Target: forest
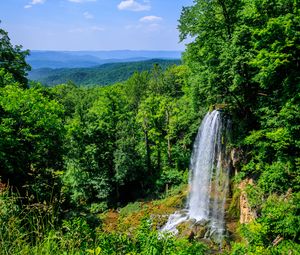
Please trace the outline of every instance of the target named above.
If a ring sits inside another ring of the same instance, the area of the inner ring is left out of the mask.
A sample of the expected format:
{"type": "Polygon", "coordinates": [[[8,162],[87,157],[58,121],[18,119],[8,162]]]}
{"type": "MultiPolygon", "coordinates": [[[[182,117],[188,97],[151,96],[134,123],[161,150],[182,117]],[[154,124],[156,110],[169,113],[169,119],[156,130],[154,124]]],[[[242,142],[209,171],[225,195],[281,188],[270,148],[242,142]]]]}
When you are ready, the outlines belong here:
{"type": "Polygon", "coordinates": [[[180,39],[193,38],[184,51],[181,65],[164,68],[155,64],[150,71],[136,72],[126,80],[103,87],[96,86],[88,87],[77,86],[71,81],[48,88],[39,82],[29,82],[27,75],[30,68],[25,59],[29,52],[11,43],[8,33],[0,27],[0,254],[172,254],[176,255],[201,254],[300,254],[300,100],[300,2],[296,0],[194,0],[194,5],[183,8],[179,20],[180,39]],[[205,113],[219,106],[232,120],[231,140],[227,150],[236,150],[237,161],[230,179],[230,195],[225,217],[236,222],[233,231],[229,231],[221,245],[199,240],[194,236],[162,236],[158,230],[166,221],[165,215],[183,206],[187,194],[188,172],[193,143],[200,123],[205,113]],[[240,215],[239,198],[241,191],[238,187],[243,181],[251,210],[255,211],[255,219],[245,224],[237,222],[240,215]]]}
{"type": "Polygon", "coordinates": [[[40,82],[45,86],[54,86],[58,84],[62,84],[71,81],[78,86],[97,86],[110,85],[118,82],[122,82],[128,79],[136,72],[150,71],[155,64],[159,65],[163,70],[170,66],[180,64],[180,60],[149,59],[151,60],[146,60],[133,62],[113,63],[108,63],[88,68],[57,68],[53,69],[49,68],[43,68],[35,69],[31,70],[28,76],[29,79],[40,82]]]}

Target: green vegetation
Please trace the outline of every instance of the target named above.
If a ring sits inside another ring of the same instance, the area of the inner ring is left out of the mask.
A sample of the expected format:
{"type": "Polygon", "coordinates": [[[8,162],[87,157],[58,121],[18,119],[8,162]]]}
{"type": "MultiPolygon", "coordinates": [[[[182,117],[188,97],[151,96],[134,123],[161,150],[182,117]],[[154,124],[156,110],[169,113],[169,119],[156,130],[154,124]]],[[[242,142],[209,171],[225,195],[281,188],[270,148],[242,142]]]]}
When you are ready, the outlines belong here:
{"type": "MultiPolygon", "coordinates": [[[[16,82],[17,82],[22,86],[26,86],[28,81],[26,77],[26,72],[30,70],[30,66],[26,63],[25,59],[29,52],[30,51],[22,51],[22,46],[13,46],[10,41],[10,39],[7,32],[0,27],[0,64],[1,74],[0,87],[4,86],[5,79],[9,78],[6,76],[12,76],[16,82]]],[[[0,22],[1,25],[1,19],[0,22]]]]}
{"type": "Polygon", "coordinates": [[[150,60],[140,61],[135,62],[113,63],[106,64],[100,65],[96,67],[84,68],[66,68],[54,69],[46,68],[36,69],[32,70],[29,74],[29,79],[40,82],[47,86],[52,86],[70,81],[74,82],[77,85],[83,86],[108,85],[113,84],[117,82],[121,82],[125,81],[132,76],[135,72],[150,71],[155,64],[159,65],[163,70],[173,65],[178,65],[182,62],[179,60],[173,60],[154,59],[150,60]]]}
{"type": "MultiPolygon", "coordinates": [[[[299,109],[300,97],[299,53],[300,37],[300,4],[293,0],[195,0],[193,6],[184,8],[179,23],[181,40],[191,35],[194,39],[188,46],[183,58],[183,65],[164,66],[154,65],[150,71],[135,72],[131,75],[127,65],[123,71],[130,79],[104,87],[78,87],[70,82],[47,88],[35,83],[28,85],[25,75],[29,68],[24,59],[27,52],[11,45],[6,32],[0,29],[0,175],[0,254],[205,254],[207,247],[202,243],[190,238],[161,237],[156,230],[165,219],[154,216],[173,212],[177,206],[182,206],[186,193],[182,190],[187,181],[187,173],[193,140],[202,117],[214,105],[221,105],[232,118],[233,136],[231,147],[241,152],[236,175],[232,180],[237,185],[246,178],[253,180],[254,184],[245,188],[251,208],[256,210],[257,218],[249,224],[240,225],[236,234],[241,237],[231,242],[222,252],[226,254],[297,254],[300,248],[300,178],[300,113],[299,109]],[[149,201],[160,198],[164,200],[149,201]]],[[[235,195],[230,207],[231,214],[236,217],[239,192],[233,191],[235,195]]],[[[80,84],[91,84],[91,80],[80,80],[80,84]]]]}
{"type": "Polygon", "coordinates": [[[181,40],[189,35],[195,37],[194,41],[189,44],[184,55],[184,63],[189,66],[191,73],[189,79],[193,96],[198,99],[197,104],[201,107],[213,104],[225,104],[233,119],[233,146],[244,152],[240,163],[241,173],[234,179],[252,178],[255,184],[252,188],[247,189],[249,200],[259,217],[251,224],[242,226],[240,233],[243,239],[242,243],[234,245],[233,254],[298,254],[300,237],[299,224],[299,177],[300,169],[299,160],[300,152],[299,135],[300,75],[299,71],[300,13],[300,5],[298,1],[288,0],[279,0],[267,1],[263,0],[203,1],[199,0],[191,7],[184,8],[180,20],[181,40]]]}
{"type": "MultiPolygon", "coordinates": [[[[153,224],[148,223],[151,218],[147,210],[140,213],[136,221],[137,232],[132,236],[127,236],[125,231],[104,233],[105,219],[101,219],[98,213],[104,213],[109,209],[116,209],[138,199],[157,198],[168,189],[187,181],[186,174],[189,165],[190,149],[194,134],[199,123],[199,114],[189,110],[192,101],[184,93],[188,71],[184,66],[171,66],[164,70],[155,64],[152,70],[143,72],[135,72],[127,81],[105,87],[81,88],[76,86],[71,82],[47,88],[35,83],[25,87],[7,69],[1,68],[2,83],[0,89],[0,153],[1,177],[1,234],[0,249],[3,254],[51,254],[65,252],[69,254],[86,254],[88,249],[95,253],[100,249],[102,254],[191,254],[197,248],[197,254],[203,254],[204,245],[186,240],[178,240],[172,237],[160,238],[153,224]],[[148,215],[147,220],[142,221],[148,215]]],[[[122,209],[121,219],[144,208],[137,202],[122,209]]],[[[19,72],[27,72],[25,67],[19,72]]]]}
{"type": "Polygon", "coordinates": [[[112,232],[108,233],[99,228],[93,229],[85,217],[74,217],[71,219],[63,220],[59,228],[54,226],[53,218],[59,216],[54,214],[52,219],[45,219],[39,212],[40,208],[22,208],[17,205],[18,198],[13,196],[6,191],[3,191],[0,197],[0,210],[1,216],[0,221],[1,225],[0,238],[0,254],[28,254],[32,255],[47,254],[101,254],[105,255],[122,254],[150,254],[154,255],[159,254],[178,254],[185,255],[192,254],[201,255],[206,251],[206,247],[202,244],[195,241],[190,241],[169,236],[159,236],[158,232],[153,230],[150,218],[142,218],[139,225],[132,236],[124,233],[112,232]]]}

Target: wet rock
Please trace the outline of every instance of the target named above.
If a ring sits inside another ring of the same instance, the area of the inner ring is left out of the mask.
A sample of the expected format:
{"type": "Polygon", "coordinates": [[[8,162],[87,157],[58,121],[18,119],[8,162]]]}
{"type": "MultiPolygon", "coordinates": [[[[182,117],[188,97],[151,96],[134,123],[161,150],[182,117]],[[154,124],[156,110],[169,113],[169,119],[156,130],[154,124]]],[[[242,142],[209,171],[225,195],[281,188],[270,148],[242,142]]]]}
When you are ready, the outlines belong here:
{"type": "Polygon", "coordinates": [[[233,167],[237,167],[237,164],[240,160],[240,151],[237,149],[235,148],[231,150],[230,156],[232,163],[233,167]]]}
{"type": "Polygon", "coordinates": [[[208,228],[207,224],[206,226],[204,226],[198,225],[200,226],[195,226],[194,225],[193,230],[195,234],[195,238],[199,240],[200,239],[204,238],[206,233],[207,233],[208,229],[208,228]]]}
{"type": "Polygon", "coordinates": [[[210,240],[215,244],[220,244],[222,242],[222,238],[218,230],[216,229],[211,229],[206,233],[205,238],[211,239],[210,240]]]}
{"type": "Polygon", "coordinates": [[[190,234],[188,236],[188,240],[190,241],[194,240],[195,236],[195,233],[192,231],[190,231],[190,234]]]}
{"type": "Polygon", "coordinates": [[[189,218],[187,222],[192,226],[197,222],[196,219],[192,218],[190,218],[190,220],[189,218]]]}
{"type": "Polygon", "coordinates": [[[206,219],[200,219],[202,220],[196,221],[194,225],[197,226],[207,226],[208,225],[210,221],[206,219]]]}
{"type": "Polygon", "coordinates": [[[179,236],[184,237],[188,237],[190,240],[191,238],[199,240],[203,238],[209,229],[209,221],[204,219],[197,221],[196,220],[196,219],[191,218],[193,219],[188,219],[188,220],[180,224],[177,228],[179,232],[179,236]]]}
{"type": "Polygon", "coordinates": [[[232,166],[234,170],[234,175],[238,175],[237,174],[239,170],[242,159],[242,155],[243,153],[240,149],[236,148],[233,148],[230,153],[230,158],[232,165],[232,166]]]}
{"type": "Polygon", "coordinates": [[[178,231],[178,235],[181,237],[189,237],[195,234],[192,228],[192,227],[194,223],[192,220],[188,220],[183,222],[177,226],[178,231]]]}

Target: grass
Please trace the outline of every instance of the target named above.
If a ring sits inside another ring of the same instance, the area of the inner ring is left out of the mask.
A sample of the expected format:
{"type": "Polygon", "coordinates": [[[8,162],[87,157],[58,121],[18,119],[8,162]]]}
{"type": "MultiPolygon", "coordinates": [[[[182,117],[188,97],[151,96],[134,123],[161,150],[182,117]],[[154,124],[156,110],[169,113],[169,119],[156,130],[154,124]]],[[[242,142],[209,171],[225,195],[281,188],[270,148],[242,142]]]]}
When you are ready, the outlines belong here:
{"type": "Polygon", "coordinates": [[[173,191],[163,199],[149,202],[137,202],[129,204],[120,210],[119,212],[111,210],[99,215],[102,221],[102,225],[95,228],[91,228],[84,217],[77,217],[66,220],[61,219],[58,222],[59,215],[47,215],[39,206],[26,208],[19,206],[17,202],[18,198],[10,194],[7,190],[0,192],[0,255],[55,255],[59,254],[66,255],[81,255],[85,254],[110,255],[130,254],[141,255],[172,254],[170,255],[180,254],[184,255],[195,254],[203,255],[206,249],[203,244],[189,241],[185,239],[179,239],[172,237],[167,237],[161,238],[156,230],[161,224],[167,220],[168,215],[184,204],[184,200],[186,196],[186,186],[182,186],[181,188],[173,191]],[[52,220],[55,219],[56,225],[52,220]]]}

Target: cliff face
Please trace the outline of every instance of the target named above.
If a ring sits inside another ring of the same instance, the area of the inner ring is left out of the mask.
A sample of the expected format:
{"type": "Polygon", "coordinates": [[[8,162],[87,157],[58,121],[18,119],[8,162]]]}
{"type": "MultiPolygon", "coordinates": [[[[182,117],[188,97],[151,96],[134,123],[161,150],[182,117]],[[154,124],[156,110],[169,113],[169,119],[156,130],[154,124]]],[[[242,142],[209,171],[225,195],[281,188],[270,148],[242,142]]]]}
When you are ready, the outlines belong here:
{"type": "Polygon", "coordinates": [[[240,217],[239,222],[242,224],[246,224],[252,221],[257,217],[256,212],[256,211],[251,208],[249,203],[248,201],[247,194],[245,190],[246,186],[249,185],[253,185],[253,180],[251,179],[245,179],[240,183],[238,188],[240,189],[239,206],[240,204],[240,217]]]}
{"type": "MultiPolygon", "coordinates": [[[[246,190],[247,185],[254,185],[253,179],[248,178],[244,180],[236,187],[239,191],[238,193],[239,195],[238,200],[235,206],[239,207],[239,220],[240,224],[246,224],[252,221],[257,217],[256,212],[256,211],[252,209],[249,203],[247,195],[246,190]]],[[[242,157],[243,159],[243,151],[235,148],[231,150],[230,155],[231,162],[234,174],[236,176],[240,169],[240,166],[243,162],[242,157]]]]}
{"type": "Polygon", "coordinates": [[[240,156],[241,152],[237,149],[232,149],[230,155],[231,163],[234,170],[234,174],[236,175],[238,171],[238,167],[240,160],[240,156]]]}

